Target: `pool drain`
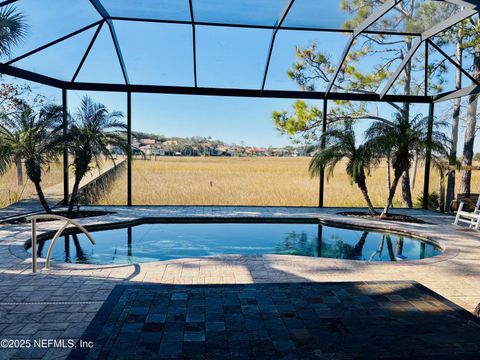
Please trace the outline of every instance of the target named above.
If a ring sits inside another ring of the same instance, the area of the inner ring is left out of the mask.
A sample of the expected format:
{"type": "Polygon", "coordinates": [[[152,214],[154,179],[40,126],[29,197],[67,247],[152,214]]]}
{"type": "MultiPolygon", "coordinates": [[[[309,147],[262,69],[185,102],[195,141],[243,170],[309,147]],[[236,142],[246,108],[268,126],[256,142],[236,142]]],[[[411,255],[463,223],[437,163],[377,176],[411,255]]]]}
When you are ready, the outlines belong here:
{"type": "Polygon", "coordinates": [[[286,318],[290,319],[295,318],[295,314],[291,313],[283,313],[283,316],[286,318]]]}

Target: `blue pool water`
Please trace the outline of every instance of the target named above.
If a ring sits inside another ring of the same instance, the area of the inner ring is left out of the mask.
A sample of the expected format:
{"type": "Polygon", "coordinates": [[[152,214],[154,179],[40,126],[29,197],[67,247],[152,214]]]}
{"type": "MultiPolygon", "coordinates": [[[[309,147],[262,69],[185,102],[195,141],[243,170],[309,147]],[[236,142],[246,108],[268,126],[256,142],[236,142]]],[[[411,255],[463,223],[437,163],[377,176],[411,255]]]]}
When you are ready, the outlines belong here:
{"type": "MultiPolygon", "coordinates": [[[[309,223],[156,223],[90,232],[97,243],[93,246],[83,234],[65,236],[57,241],[52,258],[58,262],[101,264],[123,264],[227,254],[281,254],[372,261],[399,261],[428,258],[440,254],[441,249],[430,243],[400,235],[375,231],[309,223]]],[[[51,240],[39,244],[38,254],[45,258],[51,240]]]]}

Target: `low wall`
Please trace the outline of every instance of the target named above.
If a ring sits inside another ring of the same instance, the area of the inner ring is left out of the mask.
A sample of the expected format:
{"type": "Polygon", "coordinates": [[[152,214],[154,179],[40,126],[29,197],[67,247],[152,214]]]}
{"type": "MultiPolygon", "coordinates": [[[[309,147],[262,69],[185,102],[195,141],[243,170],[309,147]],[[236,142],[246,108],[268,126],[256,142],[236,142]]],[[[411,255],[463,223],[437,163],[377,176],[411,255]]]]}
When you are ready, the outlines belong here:
{"type": "Polygon", "coordinates": [[[94,204],[98,202],[104,194],[109,192],[112,186],[118,177],[124,174],[127,168],[127,160],[123,159],[116,163],[116,165],[103,173],[85,185],[80,188],[79,195],[79,204],[94,204]]]}

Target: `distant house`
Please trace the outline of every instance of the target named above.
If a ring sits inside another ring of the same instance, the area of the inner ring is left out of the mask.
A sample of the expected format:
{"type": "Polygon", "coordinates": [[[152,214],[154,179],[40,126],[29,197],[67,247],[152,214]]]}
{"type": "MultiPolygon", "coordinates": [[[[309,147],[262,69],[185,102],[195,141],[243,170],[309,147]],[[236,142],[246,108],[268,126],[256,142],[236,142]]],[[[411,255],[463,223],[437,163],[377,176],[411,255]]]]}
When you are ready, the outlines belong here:
{"type": "Polygon", "coordinates": [[[162,146],[157,146],[159,145],[155,146],[155,155],[158,156],[165,156],[166,154],[165,148],[164,150],[162,146]]]}
{"type": "Polygon", "coordinates": [[[268,154],[268,150],[265,148],[261,147],[257,147],[256,149],[255,147],[255,155],[258,156],[267,156],[268,154]]]}
{"type": "Polygon", "coordinates": [[[137,148],[141,146],[141,144],[136,137],[132,136],[132,138],[131,143],[133,148],[137,148]]]}
{"type": "Polygon", "coordinates": [[[260,147],[249,147],[245,148],[245,154],[251,156],[268,156],[268,151],[266,148],[260,147]]]}
{"type": "Polygon", "coordinates": [[[152,154],[152,149],[151,145],[142,145],[144,146],[139,146],[138,148],[142,153],[143,151],[143,154],[147,155],[147,156],[152,154]]]}
{"type": "Polygon", "coordinates": [[[157,145],[158,146],[151,144],[147,145],[144,145],[139,147],[139,150],[143,152],[146,156],[165,156],[165,150],[159,146],[157,145]]]}
{"type": "MultiPolygon", "coordinates": [[[[271,147],[267,148],[263,147],[246,146],[233,144],[227,145],[218,140],[212,141],[209,139],[199,137],[170,139],[162,142],[158,140],[150,138],[145,138],[139,139],[132,135],[132,146],[134,155],[138,155],[142,153],[147,156],[230,156],[245,156],[260,157],[264,156],[283,157],[312,156],[313,154],[305,149],[290,146],[275,148],[271,147]]],[[[115,154],[121,154],[121,150],[115,149],[115,154]]]]}
{"type": "Polygon", "coordinates": [[[116,156],[117,155],[124,155],[124,152],[120,147],[109,145],[107,147],[112,155],[116,156]]]}
{"type": "Polygon", "coordinates": [[[227,146],[221,145],[222,146],[217,146],[214,150],[214,155],[217,156],[234,156],[235,152],[234,149],[231,148],[227,146]]]}
{"type": "Polygon", "coordinates": [[[175,140],[167,140],[161,143],[162,147],[170,146],[174,146],[178,145],[178,142],[175,140]]]}
{"type": "Polygon", "coordinates": [[[154,139],[140,139],[139,142],[143,145],[153,145],[157,143],[158,142],[154,139]]]}
{"type": "Polygon", "coordinates": [[[288,150],[283,148],[274,148],[276,149],[272,149],[272,155],[277,157],[281,157],[288,156],[289,154],[288,150]]]}

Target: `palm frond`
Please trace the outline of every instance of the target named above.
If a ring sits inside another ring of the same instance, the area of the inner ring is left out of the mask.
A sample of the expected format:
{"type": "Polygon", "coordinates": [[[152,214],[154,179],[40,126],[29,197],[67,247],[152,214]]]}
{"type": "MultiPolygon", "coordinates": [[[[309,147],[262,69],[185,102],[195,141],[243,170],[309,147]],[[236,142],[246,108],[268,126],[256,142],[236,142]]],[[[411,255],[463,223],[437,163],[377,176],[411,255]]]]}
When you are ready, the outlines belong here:
{"type": "Polygon", "coordinates": [[[13,6],[7,6],[0,8],[0,56],[10,56],[12,51],[12,47],[17,46],[23,41],[26,36],[28,27],[25,20],[25,16],[21,12],[17,11],[17,8],[13,6]]]}

